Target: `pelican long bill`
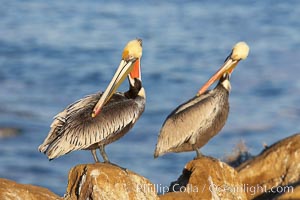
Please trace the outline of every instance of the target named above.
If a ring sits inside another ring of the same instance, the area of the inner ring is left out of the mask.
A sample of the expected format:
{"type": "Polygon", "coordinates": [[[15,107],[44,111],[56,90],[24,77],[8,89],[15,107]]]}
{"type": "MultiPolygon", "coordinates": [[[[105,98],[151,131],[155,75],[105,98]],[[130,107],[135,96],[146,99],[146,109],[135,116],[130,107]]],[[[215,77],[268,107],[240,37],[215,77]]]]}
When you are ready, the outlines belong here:
{"type": "Polygon", "coordinates": [[[215,81],[219,80],[224,73],[227,72],[230,74],[231,74],[234,69],[237,65],[239,61],[247,58],[249,52],[249,48],[247,44],[244,42],[239,42],[234,46],[232,51],[231,53],[217,72],[206,82],[198,92],[198,96],[204,93],[215,81]]]}
{"type": "Polygon", "coordinates": [[[97,155],[96,150],[99,149],[104,162],[108,163],[110,162],[105,151],[105,146],[119,139],[127,133],[132,128],[144,111],[146,100],[145,91],[142,85],[140,63],[142,55],[142,40],[137,38],[128,42],[122,53],[121,61],[113,77],[105,91],[89,95],[71,104],[55,116],[48,134],[44,141],[39,147],[39,151],[46,154],[50,161],[61,156],[77,150],[90,150],[95,162],[99,162],[97,155]],[[125,92],[115,92],[127,76],[129,83],[129,90],[125,92]],[[98,113],[101,117],[96,117],[98,113]]]}
{"type": "Polygon", "coordinates": [[[139,58],[133,58],[129,60],[122,59],[117,70],[114,75],[108,86],[103,94],[95,106],[92,113],[92,117],[96,117],[101,111],[102,107],[108,102],[111,97],[116,91],[121,84],[125,79],[128,74],[132,71],[133,71],[135,65],[139,65],[139,58]]]}

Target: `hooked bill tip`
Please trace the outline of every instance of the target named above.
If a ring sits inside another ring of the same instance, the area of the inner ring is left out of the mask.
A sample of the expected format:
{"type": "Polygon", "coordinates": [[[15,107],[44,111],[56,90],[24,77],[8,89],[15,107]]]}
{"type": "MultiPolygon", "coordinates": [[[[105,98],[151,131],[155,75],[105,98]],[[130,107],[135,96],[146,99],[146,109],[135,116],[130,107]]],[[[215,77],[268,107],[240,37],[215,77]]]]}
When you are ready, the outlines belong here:
{"type": "Polygon", "coordinates": [[[233,48],[231,57],[233,60],[237,60],[246,59],[249,53],[249,47],[246,42],[238,42],[233,48]]]}

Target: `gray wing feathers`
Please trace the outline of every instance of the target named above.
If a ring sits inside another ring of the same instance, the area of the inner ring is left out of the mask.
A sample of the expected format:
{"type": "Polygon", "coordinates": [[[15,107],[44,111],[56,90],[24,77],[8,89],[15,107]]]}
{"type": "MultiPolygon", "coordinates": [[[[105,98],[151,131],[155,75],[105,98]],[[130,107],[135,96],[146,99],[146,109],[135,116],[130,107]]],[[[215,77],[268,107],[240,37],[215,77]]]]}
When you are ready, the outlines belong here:
{"type": "Polygon", "coordinates": [[[75,102],[70,105],[64,110],[56,115],[50,127],[51,128],[47,136],[42,144],[38,148],[40,152],[44,153],[47,151],[48,147],[61,133],[61,129],[65,124],[68,117],[68,116],[72,115],[72,113],[84,108],[84,106],[88,104],[88,102],[92,102],[90,101],[97,96],[101,96],[98,94],[94,94],[85,97],[75,102]]]}
{"type": "Polygon", "coordinates": [[[135,123],[143,110],[138,105],[134,100],[128,99],[120,95],[116,94],[118,99],[120,99],[107,104],[96,118],[91,118],[92,109],[100,97],[100,94],[95,94],[87,97],[71,105],[65,110],[57,115],[55,118],[48,136],[44,143],[48,146],[40,149],[48,154],[49,159],[52,159],[70,152],[76,150],[89,148],[92,145],[107,140],[115,135],[120,133],[125,126],[135,123]]]}
{"type": "Polygon", "coordinates": [[[64,110],[54,117],[54,119],[50,127],[51,128],[47,136],[44,141],[39,147],[39,151],[44,153],[47,149],[50,143],[57,138],[60,132],[60,128],[62,127],[65,122],[65,117],[67,113],[66,110],[64,110]]]}
{"type": "Polygon", "coordinates": [[[159,136],[158,141],[155,152],[155,157],[156,157],[165,153],[172,149],[184,144],[190,140],[193,140],[195,136],[200,132],[210,126],[211,122],[205,120],[211,119],[211,115],[215,112],[212,108],[215,101],[205,99],[206,95],[202,95],[205,97],[196,97],[185,103],[180,106],[169,115],[162,127],[159,136]],[[205,125],[202,128],[201,125],[205,125]]]}

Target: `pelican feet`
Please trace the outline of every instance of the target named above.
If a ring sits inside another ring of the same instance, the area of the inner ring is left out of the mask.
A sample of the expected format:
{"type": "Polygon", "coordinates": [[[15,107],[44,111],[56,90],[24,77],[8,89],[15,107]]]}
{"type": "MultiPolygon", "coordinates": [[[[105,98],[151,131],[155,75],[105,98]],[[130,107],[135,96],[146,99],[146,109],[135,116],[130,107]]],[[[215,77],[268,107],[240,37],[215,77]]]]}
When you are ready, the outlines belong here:
{"type": "MultiPolygon", "coordinates": [[[[98,146],[102,157],[103,157],[103,163],[112,165],[117,167],[121,169],[127,173],[128,173],[128,172],[127,168],[124,168],[114,163],[110,162],[104,148],[106,146],[102,145],[100,145],[98,146]]],[[[96,149],[92,149],[94,150],[91,150],[91,152],[93,156],[95,163],[100,163],[99,159],[98,158],[96,153],[96,149]]]]}
{"type": "MultiPolygon", "coordinates": [[[[102,157],[103,157],[103,163],[110,163],[110,162],[106,153],[104,149],[104,145],[100,145],[98,146],[102,157]]],[[[100,162],[97,156],[96,149],[92,149],[91,152],[93,156],[95,163],[99,163],[100,162]]]]}

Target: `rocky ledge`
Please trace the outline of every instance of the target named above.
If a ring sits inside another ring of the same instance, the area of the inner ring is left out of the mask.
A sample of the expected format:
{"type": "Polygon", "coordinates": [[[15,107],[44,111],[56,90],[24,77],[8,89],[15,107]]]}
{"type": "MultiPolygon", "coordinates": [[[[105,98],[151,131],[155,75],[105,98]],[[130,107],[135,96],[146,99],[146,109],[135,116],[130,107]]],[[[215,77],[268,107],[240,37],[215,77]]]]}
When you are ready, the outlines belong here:
{"type": "Polygon", "coordinates": [[[300,134],[296,134],[274,144],[270,147],[266,147],[259,155],[243,163],[235,169],[239,172],[239,176],[245,187],[248,199],[259,199],[263,200],[268,199],[300,199],[300,194],[295,190],[300,184],[300,134]]]}
{"type": "Polygon", "coordinates": [[[165,200],[180,199],[184,200],[188,199],[192,200],[197,199],[233,199],[246,200],[246,194],[240,187],[242,184],[235,169],[231,167],[225,163],[213,158],[204,156],[198,159],[193,160],[186,164],[181,175],[178,180],[171,183],[170,188],[173,191],[166,194],[160,196],[160,200],[165,200]]]}
{"type": "Polygon", "coordinates": [[[244,162],[236,167],[232,167],[228,164],[214,158],[204,156],[200,158],[187,163],[178,179],[170,184],[170,192],[163,195],[158,196],[154,186],[148,179],[129,170],[110,164],[99,163],[78,165],[70,170],[67,189],[64,197],[59,197],[47,189],[36,186],[21,184],[5,179],[0,179],[0,199],[61,199],[73,200],[90,199],[105,199],[152,200],[160,199],[163,200],[188,200],[211,199],[215,200],[224,199],[253,199],[257,200],[264,199],[300,199],[300,134],[296,134],[274,144],[270,147],[266,147],[260,154],[244,162]]]}
{"type": "Polygon", "coordinates": [[[153,200],[158,199],[154,185],[150,181],[143,177],[129,170],[110,164],[100,163],[94,164],[85,164],[76,166],[70,170],[69,175],[68,187],[66,192],[65,199],[71,200],[76,199],[100,199],[122,199],[139,200],[143,199],[148,200],[153,200]]]}
{"type": "Polygon", "coordinates": [[[24,184],[20,184],[10,180],[0,178],[0,199],[3,200],[13,200],[20,199],[37,200],[54,200],[63,199],[50,191],[48,189],[37,186],[30,185],[24,184]]]}

